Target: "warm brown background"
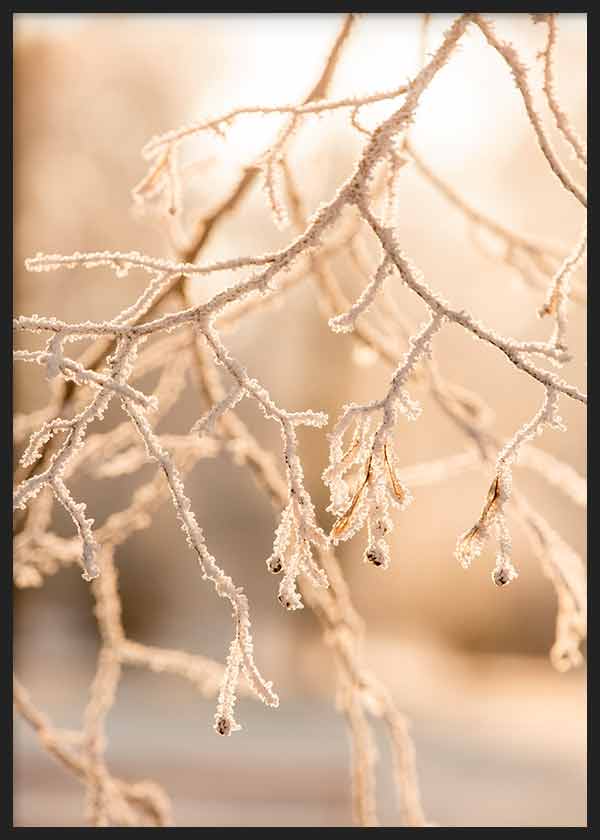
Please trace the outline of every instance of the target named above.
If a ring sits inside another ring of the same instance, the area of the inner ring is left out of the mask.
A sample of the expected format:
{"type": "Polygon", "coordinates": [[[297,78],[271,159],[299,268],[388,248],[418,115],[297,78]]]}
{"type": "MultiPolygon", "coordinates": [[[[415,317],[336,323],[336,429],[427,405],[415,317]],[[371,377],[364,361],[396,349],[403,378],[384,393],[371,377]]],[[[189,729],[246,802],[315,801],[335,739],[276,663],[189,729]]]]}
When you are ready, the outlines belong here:
{"type": "MultiPolygon", "coordinates": [[[[117,279],[106,271],[25,274],[22,259],[38,251],[135,249],[159,256],[169,253],[159,227],[131,216],[129,190],[145,171],[138,150],[151,135],[207,113],[217,113],[242,103],[296,101],[310,88],[341,19],[324,15],[159,15],[15,15],[15,310],[70,319],[108,317],[137,296],[142,278],[117,279]]],[[[452,557],[455,538],[476,516],[490,477],[475,472],[429,489],[418,488],[413,505],[396,520],[393,567],[383,577],[360,563],[361,536],[341,554],[357,607],[368,621],[370,659],[412,717],[427,812],[442,825],[585,825],[585,675],[553,673],[546,656],[554,634],[555,598],[520,532],[514,528],[518,583],[501,592],[490,584],[492,548],[467,575],[452,557]]],[[[239,712],[246,731],[224,742],[211,732],[212,707],[174,680],[127,673],[110,723],[109,759],[120,773],[156,777],[168,786],[180,825],[340,825],[349,823],[345,732],[331,709],[331,667],[309,612],[285,615],[274,599],[274,581],[263,572],[274,528],[273,513],[246,473],[223,458],[200,462],[186,484],[212,551],[247,591],[253,611],[258,663],[280,691],[283,706],[275,713],[245,699],[239,712]]],[[[573,242],[583,221],[579,209],[559,187],[541,156],[506,68],[474,31],[422,101],[412,137],[423,156],[476,206],[523,232],[573,242]]],[[[317,309],[312,287],[292,291],[284,308],[261,312],[227,339],[232,349],[285,407],[323,409],[334,419],[343,403],[381,395],[388,372],[354,365],[350,338],[332,334],[317,309]]],[[[163,507],[152,528],[130,540],[118,552],[126,626],[132,638],[224,658],[229,631],[229,613],[201,581],[169,506],[163,507]]],[[[397,221],[399,239],[433,286],[504,333],[537,339],[548,328],[534,317],[540,299],[504,266],[491,263],[472,248],[462,218],[413,172],[405,172],[397,221]]],[[[73,567],[51,578],[41,590],[16,592],[14,626],[16,668],[36,701],[65,726],[76,726],[94,665],[96,642],[88,589],[73,567]]],[[[536,410],[539,392],[495,353],[452,328],[436,341],[443,373],[483,395],[495,409],[497,433],[507,437],[536,410]]],[[[363,17],[337,75],[333,95],[394,86],[414,72],[418,46],[418,19],[409,15],[363,17]]],[[[15,820],[18,825],[75,825],[82,814],[79,786],[45,757],[19,722],[15,734],[15,820]]],[[[329,197],[354,160],[361,144],[340,118],[308,126],[292,157],[311,205],[329,197]]],[[[561,15],[561,38],[557,55],[557,89],[580,134],[586,128],[586,16],[561,15]]],[[[259,190],[213,242],[204,259],[274,248],[290,235],[274,228],[259,190]]],[[[251,122],[234,132],[226,154],[200,144],[196,154],[208,158],[194,195],[199,208],[209,208],[236,172],[236,161],[252,158],[264,134],[251,122]]],[[[399,424],[396,447],[404,464],[459,451],[464,443],[426,398],[418,424],[399,424]]],[[[533,475],[519,469],[514,480],[578,551],[586,550],[585,513],[533,475]]],[[[586,472],[585,410],[562,400],[569,434],[545,433],[539,445],[586,472]]],[[[153,472],[149,466],[134,479],[75,484],[97,522],[125,503],[137,481],[153,472]]],[[[312,430],[301,433],[307,482],[324,525],[331,524],[320,476],[328,457],[323,433],[312,430]]],[[[525,15],[504,15],[498,26],[533,66],[545,32],[525,15]]],[[[42,407],[48,390],[39,368],[15,371],[16,410],[42,407]]],[[[569,332],[576,360],[565,368],[565,378],[585,387],[585,316],[574,309],[569,332]]],[[[191,388],[164,426],[182,433],[202,411],[191,388]]],[[[260,440],[279,452],[279,432],[244,403],[240,412],[260,440]]],[[[382,769],[383,817],[395,825],[392,792],[382,769]]],[[[406,314],[418,320],[423,310],[405,289],[396,295],[406,314]]],[[[447,20],[433,16],[432,44],[447,20]]],[[[69,524],[58,517],[56,529],[68,534],[69,524]]],[[[207,281],[199,296],[218,288],[207,281]]]]}

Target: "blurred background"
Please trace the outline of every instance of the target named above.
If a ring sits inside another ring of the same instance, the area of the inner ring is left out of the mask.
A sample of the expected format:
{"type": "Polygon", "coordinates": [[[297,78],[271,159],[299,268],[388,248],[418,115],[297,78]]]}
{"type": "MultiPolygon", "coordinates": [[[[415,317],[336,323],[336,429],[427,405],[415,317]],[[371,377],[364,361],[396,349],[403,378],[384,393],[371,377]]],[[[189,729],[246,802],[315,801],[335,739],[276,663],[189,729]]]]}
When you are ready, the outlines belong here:
{"type": "MultiPolygon", "coordinates": [[[[137,298],[145,282],[138,273],[121,280],[106,270],[27,274],[22,261],[39,251],[137,250],[159,257],[172,253],[160,223],[132,215],[130,191],[146,171],[139,149],[154,134],[240,105],[301,101],[313,85],[342,20],[339,15],[26,15],[14,15],[14,314],[43,313],[67,320],[106,319],[137,298]]],[[[491,477],[476,470],[433,486],[416,488],[414,503],[395,520],[392,566],[384,577],[362,563],[363,536],[343,545],[339,554],[356,606],[367,623],[367,657],[412,720],[426,814],[444,826],[582,826],[586,824],[586,690],[584,669],[560,675],[548,663],[557,607],[554,592],[517,525],[512,525],[519,581],[504,590],[492,586],[493,544],[467,574],[452,557],[456,539],[477,517],[491,477]]],[[[332,664],[310,610],[285,615],[275,597],[277,581],[264,572],[276,521],[268,499],[257,491],[248,473],[223,456],[198,462],[186,484],[211,550],[249,595],[258,665],[281,693],[278,711],[241,699],[238,715],[245,731],[229,739],[217,739],[211,729],[213,706],[176,678],[126,670],[108,726],[110,766],[123,777],[151,777],[166,785],[179,826],[335,826],[351,824],[347,735],[333,708],[332,664]]],[[[422,99],[411,138],[424,159],[474,206],[515,230],[572,245],[579,235],[584,216],[546,167],[507,67],[474,29],[422,99]]],[[[350,337],[330,332],[310,282],[289,291],[283,307],[260,310],[225,338],[232,351],[285,408],[325,410],[334,421],[344,403],[381,396],[389,370],[354,351],[350,337]]],[[[535,316],[544,294],[524,286],[515,271],[474,249],[464,218],[409,166],[402,177],[396,214],[398,238],[434,288],[499,331],[524,339],[543,339],[550,327],[535,316]]],[[[201,580],[169,504],[164,505],[150,526],[117,550],[126,631],[133,640],[194,651],[224,661],[230,632],[229,610],[201,580]]],[[[77,727],[94,670],[98,642],[89,589],[73,566],[49,578],[41,589],[14,590],[14,668],[39,706],[61,727],[77,727]]],[[[339,65],[329,95],[340,96],[394,87],[413,75],[419,59],[420,21],[418,15],[361,15],[339,65]]],[[[442,374],[480,394],[495,411],[494,431],[505,440],[537,410],[540,390],[493,352],[452,327],[435,341],[442,374]]],[[[14,822],[20,826],[79,826],[84,812],[80,785],[42,751],[27,727],[15,719],[14,822]]],[[[310,121],[296,139],[290,159],[310,209],[330,197],[355,162],[363,141],[341,115],[310,121]]],[[[277,123],[254,118],[242,121],[223,144],[206,138],[191,145],[190,159],[199,160],[191,193],[195,215],[210,212],[277,129],[277,123]]],[[[275,227],[258,187],[212,237],[202,261],[276,249],[292,235],[275,227]]],[[[563,105],[582,137],[586,131],[586,15],[560,15],[555,81],[563,105]]],[[[424,413],[414,425],[400,420],[395,445],[402,466],[463,451],[466,442],[427,396],[419,394],[424,413]]],[[[585,555],[586,512],[534,474],[518,467],[514,480],[566,541],[585,555]]],[[[155,470],[150,465],[132,476],[104,481],[72,479],[73,491],[100,525],[155,470]]],[[[546,432],[537,445],[586,474],[586,428],[584,407],[562,399],[561,412],[569,433],[546,432]]],[[[319,430],[305,430],[300,436],[307,483],[324,528],[331,525],[321,473],[327,462],[326,438],[319,430]]],[[[536,56],[546,32],[526,15],[500,15],[497,30],[518,47],[540,91],[536,56]]],[[[15,367],[15,411],[42,409],[50,393],[41,367],[15,367]]],[[[575,359],[564,368],[564,377],[585,390],[586,321],[584,309],[572,306],[568,340],[575,359]]],[[[200,413],[192,378],[160,429],[184,433],[200,413]]],[[[259,440],[278,455],[279,430],[244,401],[239,413],[259,440]]],[[[382,740],[380,814],[384,825],[397,825],[388,754],[382,740]]],[[[407,317],[418,324],[424,309],[406,289],[395,296],[407,317]]],[[[574,177],[582,179],[538,98],[549,133],[574,177]]],[[[196,280],[198,301],[214,293],[228,278],[196,280]]],[[[429,50],[434,49],[450,19],[432,15],[429,50]]],[[[390,111],[379,105],[364,115],[370,125],[390,111]]],[[[56,513],[55,530],[70,537],[70,524],[56,513]]],[[[342,259],[334,267],[343,280],[342,259]]]]}

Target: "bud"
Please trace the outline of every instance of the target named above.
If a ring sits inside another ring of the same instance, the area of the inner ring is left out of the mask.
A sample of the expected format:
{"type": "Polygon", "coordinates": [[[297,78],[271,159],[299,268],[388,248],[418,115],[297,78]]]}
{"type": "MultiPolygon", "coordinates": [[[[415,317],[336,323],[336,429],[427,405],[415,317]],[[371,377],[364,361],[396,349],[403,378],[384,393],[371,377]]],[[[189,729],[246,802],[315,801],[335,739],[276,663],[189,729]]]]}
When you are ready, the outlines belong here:
{"type": "Polygon", "coordinates": [[[301,608],[301,603],[295,604],[290,598],[282,594],[278,594],[278,601],[285,609],[290,611],[296,609],[301,608]]]}
{"type": "Polygon", "coordinates": [[[368,562],[378,567],[385,565],[386,559],[382,550],[377,546],[370,546],[365,550],[364,561],[368,562]]]}
{"type": "Polygon", "coordinates": [[[217,733],[223,736],[231,735],[231,724],[229,720],[225,717],[221,717],[216,720],[214,728],[217,733]]]}
{"type": "Polygon", "coordinates": [[[503,564],[503,565],[496,566],[492,572],[492,581],[496,586],[501,587],[508,585],[510,582],[518,576],[516,570],[510,565],[503,564]]]}
{"type": "Polygon", "coordinates": [[[266,563],[268,570],[273,574],[277,574],[281,572],[283,567],[281,557],[278,555],[272,555],[267,559],[266,563]]]}

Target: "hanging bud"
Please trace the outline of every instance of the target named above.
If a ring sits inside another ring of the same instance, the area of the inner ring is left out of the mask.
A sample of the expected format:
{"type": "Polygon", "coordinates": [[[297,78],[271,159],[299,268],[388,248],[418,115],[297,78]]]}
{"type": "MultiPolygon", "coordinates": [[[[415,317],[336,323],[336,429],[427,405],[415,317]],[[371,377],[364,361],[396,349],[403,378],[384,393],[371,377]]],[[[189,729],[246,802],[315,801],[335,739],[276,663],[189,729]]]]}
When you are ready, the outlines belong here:
{"type": "Polygon", "coordinates": [[[269,557],[266,562],[267,567],[269,571],[273,574],[277,574],[281,572],[283,567],[281,557],[274,554],[269,557]]]}
{"type": "Polygon", "coordinates": [[[504,563],[495,567],[492,572],[492,580],[495,585],[499,587],[503,587],[507,585],[518,576],[516,569],[511,565],[504,563]]]}
{"type": "Polygon", "coordinates": [[[227,736],[231,734],[231,723],[227,718],[223,717],[219,717],[216,721],[214,726],[215,730],[218,734],[223,736],[227,736]]]}

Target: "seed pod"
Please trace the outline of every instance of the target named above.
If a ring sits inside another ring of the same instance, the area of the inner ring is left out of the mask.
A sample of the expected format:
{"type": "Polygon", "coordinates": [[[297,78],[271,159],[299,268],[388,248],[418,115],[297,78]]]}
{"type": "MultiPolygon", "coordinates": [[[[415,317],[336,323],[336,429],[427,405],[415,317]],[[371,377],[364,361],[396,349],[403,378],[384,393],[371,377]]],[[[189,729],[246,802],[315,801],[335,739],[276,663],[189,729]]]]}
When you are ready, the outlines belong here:
{"type": "Polygon", "coordinates": [[[406,493],[404,487],[397,477],[387,454],[387,446],[384,446],[384,457],[394,495],[399,503],[403,505],[406,500],[406,493]]]}
{"type": "Polygon", "coordinates": [[[331,533],[331,537],[335,539],[339,538],[348,528],[353,513],[370,478],[371,466],[371,458],[367,465],[365,477],[362,483],[359,487],[351,501],[350,505],[336,521],[333,526],[331,533]]]}

